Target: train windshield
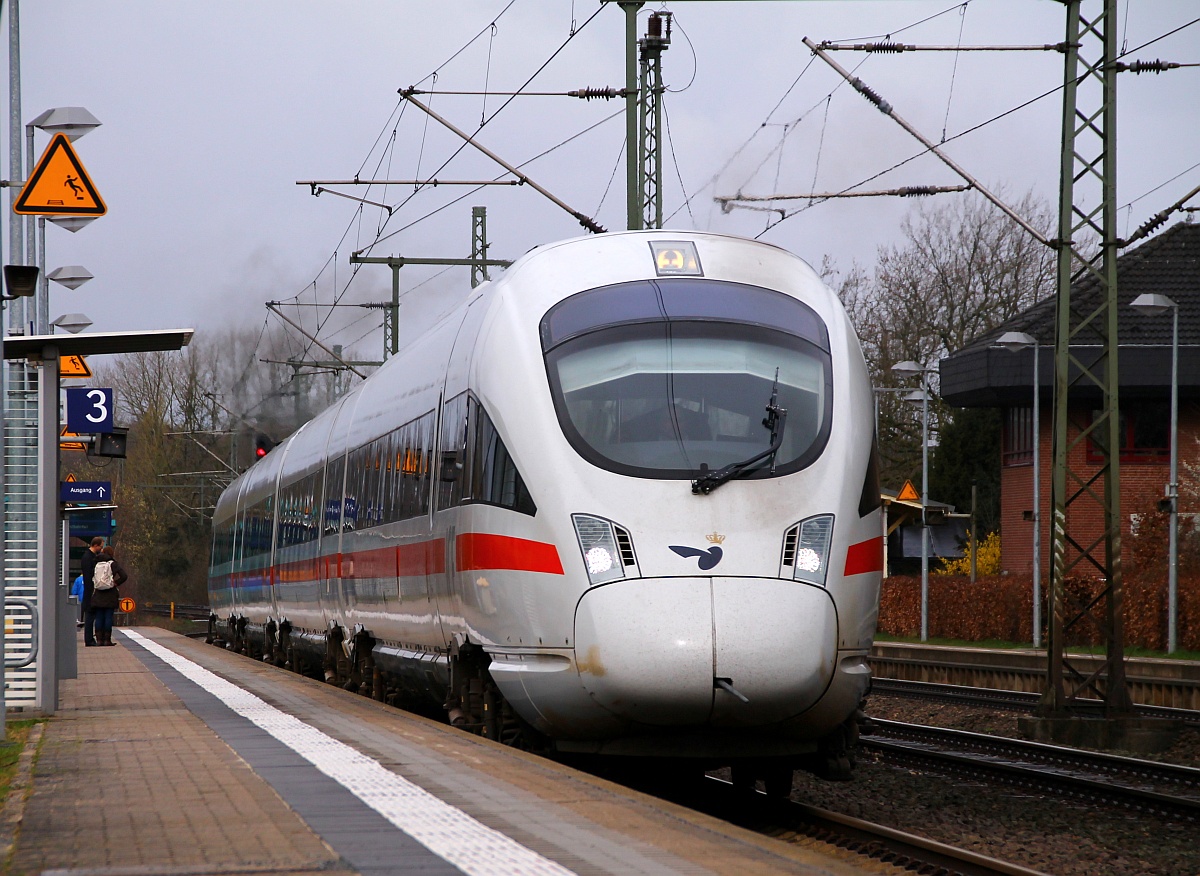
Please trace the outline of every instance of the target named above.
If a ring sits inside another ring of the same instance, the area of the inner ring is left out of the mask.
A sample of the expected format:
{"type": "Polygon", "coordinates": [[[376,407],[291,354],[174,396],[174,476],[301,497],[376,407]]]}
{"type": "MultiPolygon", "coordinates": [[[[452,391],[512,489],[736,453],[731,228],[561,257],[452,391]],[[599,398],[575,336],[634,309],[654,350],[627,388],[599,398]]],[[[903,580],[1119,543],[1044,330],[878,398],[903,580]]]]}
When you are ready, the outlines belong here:
{"type": "Polygon", "coordinates": [[[793,472],[815,461],[827,441],[832,405],[832,382],[827,332],[819,317],[803,303],[780,293],[739,284],[689,279],[628,283],[582,293],[560,303],[542,321],[542,337],[550,383],[560,423],[572,445],[588,460],[611,471],[643,477],[691,479],[705,469],[712,470],[747,460],[771,447],[771,429],[764,424],[765,408],[777,388],[777,404],[788,410],[779,450],[737,476],[765,477],[793,472]]]}

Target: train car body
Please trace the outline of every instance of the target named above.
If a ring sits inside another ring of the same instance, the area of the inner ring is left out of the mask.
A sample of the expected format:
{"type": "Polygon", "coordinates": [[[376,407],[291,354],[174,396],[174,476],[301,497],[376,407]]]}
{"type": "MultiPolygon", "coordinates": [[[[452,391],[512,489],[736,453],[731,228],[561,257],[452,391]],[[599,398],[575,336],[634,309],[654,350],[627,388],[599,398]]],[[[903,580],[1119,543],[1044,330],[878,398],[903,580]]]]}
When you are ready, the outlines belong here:
{"type": "Polygon", "coordinates": [[[649,231],[597,235],[536,248],[331,407],[290,436],[231,485],[217,503],[210,587],[211,608],[234,644],[279,661],[323,660],[326,676],[379,696],[424,695],[446,707],[452,720],[505,738],[505,723],[533,729],[560,751],[695,758],[717,763],[746,758],[795,760],[842,736],[869,683],[866,657],[875,629],[883,553],[870,386],[859,343],[839,301],[804,261],[772,245],[704,233],[649,231]]]}

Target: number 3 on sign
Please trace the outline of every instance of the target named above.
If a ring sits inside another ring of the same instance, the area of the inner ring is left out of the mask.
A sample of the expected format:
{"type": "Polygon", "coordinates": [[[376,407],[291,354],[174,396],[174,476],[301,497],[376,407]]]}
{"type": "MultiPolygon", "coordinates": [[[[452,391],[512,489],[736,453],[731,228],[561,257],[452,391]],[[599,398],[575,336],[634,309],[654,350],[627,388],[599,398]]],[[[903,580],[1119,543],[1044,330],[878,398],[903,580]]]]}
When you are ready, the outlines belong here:
{"type": "Polygon", "coordinates": [[[113,390],[109,388],[66,388],[67,426],[70,431],[81,434],[98,433],[111,433],[113,429],[113,390]]]}

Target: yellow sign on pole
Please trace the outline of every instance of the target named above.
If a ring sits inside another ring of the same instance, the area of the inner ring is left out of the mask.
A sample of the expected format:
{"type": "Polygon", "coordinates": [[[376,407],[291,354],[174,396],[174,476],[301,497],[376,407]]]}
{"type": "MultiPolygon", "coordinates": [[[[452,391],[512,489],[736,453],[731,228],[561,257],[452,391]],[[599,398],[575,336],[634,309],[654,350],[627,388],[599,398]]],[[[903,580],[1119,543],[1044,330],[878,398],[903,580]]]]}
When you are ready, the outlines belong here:
{"type": "Polygon", "coordinates": [[[64,425],[60,432],[60,437],[59,446],[60,450],[86,451],[86,446],[83,442],[75,441],[63,440],[63,438],[75,438],[80,437],[77,433],[71,432],[64,425]]]}
{"type": "Polygon", "coordinates": [[[121,612],[126,613],[131,613],[135,611],[136,607],[135,601],[129,597],[124,597],[119,600],[118,606],[121,612]]]}
{"type": "Polygon", "coordinates": [[[93,375],[83,356],[79,355],[60,356],[59,371],[61,378],[91,378],[93,375]]]}
{"type": "Polygon", "coordinates": [[[920,501],[920,496],[909,479],[904,484],[896,499],[903,501],[920,501]]]}
{"type": "Polygon", "coordinates": [[[71,146],[66,134],[56,133],[22,189],[13,207],[15,213],[23,215],[71,215],[102,216],[107,212],[107,208],[71,146]]]}

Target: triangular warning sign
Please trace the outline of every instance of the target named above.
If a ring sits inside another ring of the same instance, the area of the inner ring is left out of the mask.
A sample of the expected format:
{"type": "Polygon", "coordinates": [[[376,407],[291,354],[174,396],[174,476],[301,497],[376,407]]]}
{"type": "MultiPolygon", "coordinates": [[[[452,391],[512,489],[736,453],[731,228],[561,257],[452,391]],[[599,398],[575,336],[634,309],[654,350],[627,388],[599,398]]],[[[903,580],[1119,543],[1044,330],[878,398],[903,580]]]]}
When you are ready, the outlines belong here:
{"type": "Polygon", "coordinates": [[[73,483],[77,481],[73,473],[69,473],[64,481],[67,483],[73,483]]]}
{"type": "Polygon", "coordinates": [[[60,450],[86,451],[86,445],[82,442],[77,441],[61,440],[64,438],[74,438],[81,437],[77,433],[69,431],[66,426],[62,426],[60,433],[60,437],[59,446],[60,450]]]}
{"type": "Polygon", "coordinates": [[[13,208],[18,215],[76,215],[99,216],[106,214],[106,207],[70,144],[65,134],[56,133],[42,155],[36,167],[28,178],[13,208]]]}
{"type": "Polygon", "coordinates": [[[93,375],[83,356],[79,355],[60,356],[59,371],[61,378],[91,378],[93,375]]]}
{"type": "Polygon", "coordinates": [[[907,501],[920,501],[920,496],[915,489],[911,481],[907,479],[897,497],[898,500],[907,501]]]}

